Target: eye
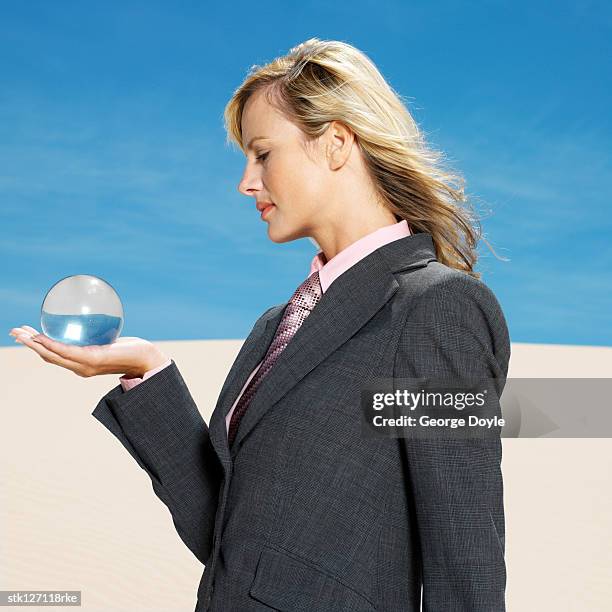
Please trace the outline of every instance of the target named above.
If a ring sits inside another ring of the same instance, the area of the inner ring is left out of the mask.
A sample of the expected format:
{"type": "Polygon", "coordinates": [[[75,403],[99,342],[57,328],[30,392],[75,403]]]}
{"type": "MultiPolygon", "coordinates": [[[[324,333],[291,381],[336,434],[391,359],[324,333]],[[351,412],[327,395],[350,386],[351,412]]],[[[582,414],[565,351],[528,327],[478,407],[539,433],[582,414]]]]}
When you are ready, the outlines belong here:
{"type": "Polygon", "coordinates": [[[263,153],[257,156],[256,155],[256,160],[260,161],[264,161],[267,157],[269,154],[269,152],[265,152],[267,153],[263,153]]]}

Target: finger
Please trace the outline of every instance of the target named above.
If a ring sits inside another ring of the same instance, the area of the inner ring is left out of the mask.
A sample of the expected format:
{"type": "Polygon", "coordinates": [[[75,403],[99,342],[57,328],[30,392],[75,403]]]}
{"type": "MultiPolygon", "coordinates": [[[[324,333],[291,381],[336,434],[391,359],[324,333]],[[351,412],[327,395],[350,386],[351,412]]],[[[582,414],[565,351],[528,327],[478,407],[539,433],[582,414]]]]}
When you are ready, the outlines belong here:
{"type": "Polygon", "coordinates": [[[24,327],[15,327],[14,329],[13,327],[9,333],[9,335],[16,337],[20,335],[25,335],[32,336],[31,332],[27,331],[24,327]]]}
{"type": "Polygon", "coordinates": [[[36,329],[32,327],[27,325],[23,325],[22,328],[29,332],[33,335],[37,335],[39,333],[36,329]]]}
{"type": "Polygon", "coordinates": [[[87,365],[64,357],[51,350],[40,342],[33,340],[31,337],[24,335],[17,337],[22,343],[36,352],[45,361],[68,369],[82,376],[87,370],[87,365]]]}
{"type": "Polygon", "coordinates": [[[91,352],[82,346],[72,345],[57,341],[50,338],[43,334],[39,334],[32,337],[32,340],[39,343],[45,348],[63,358],[84,365],[94,365],[91,352]]]}

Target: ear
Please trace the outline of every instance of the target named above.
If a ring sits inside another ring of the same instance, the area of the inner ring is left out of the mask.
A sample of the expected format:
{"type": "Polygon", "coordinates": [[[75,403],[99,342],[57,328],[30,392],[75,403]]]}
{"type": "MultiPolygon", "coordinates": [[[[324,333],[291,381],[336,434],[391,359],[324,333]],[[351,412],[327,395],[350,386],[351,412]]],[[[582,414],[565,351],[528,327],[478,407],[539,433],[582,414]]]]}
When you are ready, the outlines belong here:
{"type": "Polygon", "coordinates": [[[338,169],[344,165],[348,159],[351,151],[354,140],[354,133],[344,124],[338,121],[332,121],[326,131],[327,143],[326,147],[330,168],[334,170],[338,169]]]}

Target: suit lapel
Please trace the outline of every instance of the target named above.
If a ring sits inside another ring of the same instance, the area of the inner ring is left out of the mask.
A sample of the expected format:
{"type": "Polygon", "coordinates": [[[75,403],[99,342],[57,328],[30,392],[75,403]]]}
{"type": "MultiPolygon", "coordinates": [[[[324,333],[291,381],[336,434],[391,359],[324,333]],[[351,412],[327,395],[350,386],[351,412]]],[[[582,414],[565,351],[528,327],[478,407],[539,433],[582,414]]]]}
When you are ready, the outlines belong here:
{"type": "Polygon", "coordinates": [[[263,358],[273,338],[287,303],[275,307],[259,322],[245,342],[229,374],[210,422],[211,440],[222,462],[227,466],[239,450],[242,439],[249,433],[266,412],[328,356],[356,333],[385,305],[398,289],[399,285],[393,273],[402,269],[423,267],[436,259],[432,239],[429,234],[414,234],[387,244],[366,256],[339,276],[330,286],[279,357],[271,370],[262,380],[238,428],[231,453],[228,446],[225,418],[250,373],[263,358]]]}
{"type": "Polygon", "coordinates": [[[248,377],[257,364],[262,360],[272,340],[277,326],[281,319],[286,303],[276,306],[261,319],[251,332],[243,344],[230,370],[222,388],[215,408],[211,416],[209,430],[211,441],[222,463],[226,464],[230,462],[230,458],[225,418],[248,377]]]}

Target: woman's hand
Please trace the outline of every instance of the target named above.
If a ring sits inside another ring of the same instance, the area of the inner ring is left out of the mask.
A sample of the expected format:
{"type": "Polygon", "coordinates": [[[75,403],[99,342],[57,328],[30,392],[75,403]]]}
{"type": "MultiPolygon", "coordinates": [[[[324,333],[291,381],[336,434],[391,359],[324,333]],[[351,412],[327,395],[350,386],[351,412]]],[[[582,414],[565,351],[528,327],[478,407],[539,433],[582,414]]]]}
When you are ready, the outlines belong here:
{"type": "Polygon", "coordinates": [[[12,329],[8,334],[16,337],[16,342],[21,343],[35,351],[45,361],[65,368],[82,377],[88,377],[106,374],[124,374],[130,377],[142,377],[146,371],[157,367],[166,361],[168,357],[149,341],[136,337],[120,337],[113,344],[102,345],[75,346],[53,340],[42,334],[38,335],[37,329],[25,325],[12,329]]]}

